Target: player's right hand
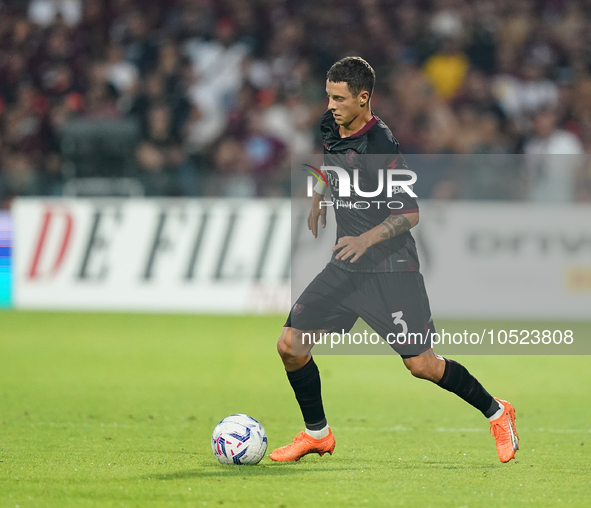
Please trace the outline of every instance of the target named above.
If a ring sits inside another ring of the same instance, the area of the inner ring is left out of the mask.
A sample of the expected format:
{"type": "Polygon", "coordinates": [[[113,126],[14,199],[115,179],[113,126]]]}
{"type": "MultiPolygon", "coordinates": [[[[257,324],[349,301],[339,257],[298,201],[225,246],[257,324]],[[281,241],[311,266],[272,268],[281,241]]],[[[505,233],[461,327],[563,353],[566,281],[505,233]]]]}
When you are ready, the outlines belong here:
{"type": "Polygon", "coordinates": [[[318,232],[318,219],[320,216],[320,221],[322,228],[326,228],[326,207],[321,207],[320,204],[323,200],[323,196],[315,192],[314,193],[313,197],[312,206],[307,220],[308,228],[312,233],[315,238],[317,238],[318,232]]]}

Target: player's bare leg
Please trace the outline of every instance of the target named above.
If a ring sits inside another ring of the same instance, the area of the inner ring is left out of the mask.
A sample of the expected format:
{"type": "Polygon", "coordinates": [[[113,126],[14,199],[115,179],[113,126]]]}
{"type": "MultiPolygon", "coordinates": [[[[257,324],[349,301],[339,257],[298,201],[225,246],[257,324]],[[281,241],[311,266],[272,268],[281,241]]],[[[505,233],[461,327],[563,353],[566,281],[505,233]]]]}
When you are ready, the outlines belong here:
{"type": "MultiPolygon", "coordinates": [[[[277,349],[285,368],[288,372],[297,370],[306,365],[311,358],[311,350],[314,344],[309,341],[304,340],[302,336],[303,332],[288,326],[284,326],[280,337],[277,343],[277,349]]],[[[313,331],[309,332],[313,338],[324,331],[313,331]]]]}
{"type": "Polygon", "coordinates": [[[488,393],[475,377],[470,374],[467,369],[457,362],[436,355],[432,348],[417,356],[402,359],[404,363],[414,377],[428,380],[457,395],[473,406],[480,410],[489,420],[492,433],[495,439],[499,458],[502,462],[507,462],[515,457],[515,452],[519,449],[518,442],[518,436],[515,426],[515,409],[509,402],[494,398],[488,393]]]}
{"type": "Polygon", "coordinates": [[[414,377],[431,381],[435,383],[439,382],[443,376],[445,369],[445,359],[435,354],[432,348],[419,355],[409,358],[402,358],[405,365],[414,377]]]}
{"type": "Polygon", "coordinates": [[[291,444],[275,450],[270,454],[270,458],[275,461],[298,461],[302,456],[312,453],[317,453],[321,455],[327,452],[332,454],[335,446],[335,441],[331,430],[326,421],[322,404],[320,379],[318,369],[310,353],[314,344],[310,337],[316,337],[325,331],[306,332],[306,337],[302,331],[288,327],[284,327],[277,344],[277,349],[285,367],[287,375],[301,409],[305,424],[306,430],[301,432],[293,439],[291,444]]]}

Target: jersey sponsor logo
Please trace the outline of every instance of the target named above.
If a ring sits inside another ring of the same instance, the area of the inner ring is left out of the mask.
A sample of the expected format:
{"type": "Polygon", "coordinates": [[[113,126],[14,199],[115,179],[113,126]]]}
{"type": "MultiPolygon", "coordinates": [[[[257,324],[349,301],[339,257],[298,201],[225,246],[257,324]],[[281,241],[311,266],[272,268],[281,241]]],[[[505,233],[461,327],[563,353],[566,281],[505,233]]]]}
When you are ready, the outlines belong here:
{"type": "Polygon", "coordinates": [[[398,165],[398,156],[392,160],[388,166],[389,169],[396,169],[398,165]]]}
{"type": "Polygon", "coordinates": [[[304,305],[300,303],[296,303],[293,308],[292,313],[292,315],[297,315],[301,313],[304,308],[304,305]]]}
{"type": "Polygon", "coordinates": [[[346,157],[347,163],[349,166],[353,166],[356,161],[358,157],[358,153],[354,150],[352,149],[348,149],[346,153],[346,157]]]}

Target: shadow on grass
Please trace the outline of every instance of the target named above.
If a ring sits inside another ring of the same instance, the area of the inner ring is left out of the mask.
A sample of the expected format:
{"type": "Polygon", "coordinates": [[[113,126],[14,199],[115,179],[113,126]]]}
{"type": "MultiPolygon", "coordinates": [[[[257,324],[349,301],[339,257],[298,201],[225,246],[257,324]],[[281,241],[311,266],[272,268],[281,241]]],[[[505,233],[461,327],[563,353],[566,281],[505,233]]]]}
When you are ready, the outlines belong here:
{"type": "MultiPolygon", "coordinates": [[[[356,467],[325,462],[321,464],[281,463],[261,464],[254,466],[216,465],[218,464],[204,465],[197,469],[173,472],[161,474],[144,475],[140,478],[147,480],[169,480],[207,478],[233,478],[240,477],[244,479],[248,477],[269,476],[306,475],[312,473],[322,473],[364,470],[370,469],[367,464],[356,467]]],[[[401,470],[422,470],[429,469],[452,470],[490,470],[495,469],[500,465],[490,463],[486,464],[460,463],[423,461],[412,463],[391,463],[392,471],[401,470]]]]}
{"type": "Polygon", "coordinates": [[[300,465],[292,463],[283,463],[281,464],[270,464],[251,466],[239,466],[229,465],[225,466],[219,465],[205,466],[199,469],[183,471],[173,472],[165,474],[149,475],[144,475],[140,478],[150,480],[171,480],[195,478],[229,478],[240,477],[244,478],[252,476],[271,476],[302,475],[321,472],[354,471],[361,468],[336,466],[331,465],[327,467],[303,467],[300,465]]]}
{"type": "Polygon", "coordinates": [[[420,470],[429,469],[454,470],[464,470],[485,469],[487,470],[500,468],[503,464],[482,463],[478,464],[470,463],[463,464],[438,462],[428,462],[424,462],[411,464],[400,464],[393,466],[393,470],[412,469],[420,470]]]}

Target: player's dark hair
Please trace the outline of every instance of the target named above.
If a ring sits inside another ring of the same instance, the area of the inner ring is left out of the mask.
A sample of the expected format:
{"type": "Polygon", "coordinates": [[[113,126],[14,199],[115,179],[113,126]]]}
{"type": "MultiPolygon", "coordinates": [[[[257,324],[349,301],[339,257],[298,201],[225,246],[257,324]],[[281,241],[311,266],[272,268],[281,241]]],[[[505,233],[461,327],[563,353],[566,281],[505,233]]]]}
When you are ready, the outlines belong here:
{"type": "Polygon", "coordinates": [[[358,96],[362,91],[367,91],[371,98],[375,82],[375,73],[372,67],[365,60],[360,57],[345,57],[332,65],[327,74],[327,80],[333,82],[343,82],[347,83],[348,89],[354,97],[358,96]]]}

